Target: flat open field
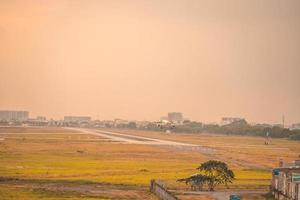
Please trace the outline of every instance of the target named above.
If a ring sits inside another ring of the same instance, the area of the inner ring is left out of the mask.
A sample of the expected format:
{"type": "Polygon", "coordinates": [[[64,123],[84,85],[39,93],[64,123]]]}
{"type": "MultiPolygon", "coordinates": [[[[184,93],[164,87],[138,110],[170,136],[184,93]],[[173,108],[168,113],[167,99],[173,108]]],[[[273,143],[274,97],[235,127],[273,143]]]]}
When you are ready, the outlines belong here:
{"type": "Polygon", "coordinates": [[[121,142],[96,135],[69,129],[47,128],[0,128],[0,199],[99,199],[157,199],[148,192],[148,186],[151,179],[161,179],[167,182],[168,186],[172,189],[186,190],[187,186],[176,181],[177,179],[186,177],[197,172],[195,168],[202,162],[212,159],[218,159],[226,161],[234,170],[237,179],[231,187],[235,189],[267,189],[271,177],[270,168],[277,166],[279,157],[285,160],[294,160],[300,152],[299,142],[284,140],[272,140],[272,144],[267,146],[263,144],[263,138],[242,137],[238,136],[173,134],[139,131],[110,129],[108,130],[120,133],[200,145],[205,149],[172,145],[158,145],[136,144],[121,142]]]}
{"type": "Polygon", "coordinates": [[[140,136],[150,136],[154,138],[183,142],[200,145],[204,147],[210,148],[215,150],[214,154],[209,156],[217,157],[219,159],[223,159],[232,166],[245,169],[271,169],[278,166],[279,160],[280,158],[287,162],[291,162],[298,158],[300,151],[300,141],[293,141],[286,139],[271,139],[271,144],[267,145],[264,145],[265,138],[260,137],[232,136],[213,134],[200,134],[166,133],[146,131],[124,130],[112,129],[113,131],[140,136]]]}

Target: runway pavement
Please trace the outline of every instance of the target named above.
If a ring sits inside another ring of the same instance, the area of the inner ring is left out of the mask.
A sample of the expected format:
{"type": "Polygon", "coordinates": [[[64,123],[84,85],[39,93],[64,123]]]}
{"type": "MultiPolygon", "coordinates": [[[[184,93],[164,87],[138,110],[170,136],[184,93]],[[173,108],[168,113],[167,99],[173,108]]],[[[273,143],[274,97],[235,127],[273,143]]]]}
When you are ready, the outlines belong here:
{"type": "Polygon", "coordinates": [[[148,137],[136,136],[116,132],[93,129],[74,129],[74,130],[93,135],[101,136],[102,137],[107,138],[113,141],[126,143],[135,144],[154,145],[160,145],[179,146],[184,146],[195,147],[199,147],[199,145],[192,144],[179,142],[172,141],[159,139],[152,138],[148,137]]]}

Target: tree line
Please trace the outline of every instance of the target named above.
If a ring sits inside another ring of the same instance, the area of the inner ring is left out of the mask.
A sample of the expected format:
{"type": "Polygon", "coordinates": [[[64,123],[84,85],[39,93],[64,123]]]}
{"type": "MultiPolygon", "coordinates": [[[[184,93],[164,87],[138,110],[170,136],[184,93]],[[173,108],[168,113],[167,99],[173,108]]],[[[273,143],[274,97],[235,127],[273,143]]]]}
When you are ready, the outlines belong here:
{"type": "MultiPolygon", "coordinates": [[[[193,122],[187,121],[182,124],[176,126],[172,128],[172,132],[183,133],[181,132],[188,133],[212,133],[230,135],[236,135],[255,136],[266,137],[267,135],[272,138],[287,138],[293,140],[300,140],[300,129],[292,130],[278,126],[273,126],[265,124],[260,124],[254,125],[248,124],[246,120],[240,120],[227,125],[223,125],[223,126],[215,124],[204,124],[200,122],[193,122]]],[[[141,129],[155,131],[166,131],[170,127],[159,127],[153,123],[149,123],[147,126],[138,128],[141,129]]],[[[137,127],[133,121],[126,126],[121,128],[127,128],[136,129],[137,127]]]]}
{"type": "Polygon", "coordinates": [[[272,126],[264,124],[251,125],[246,122],[246,120],[239,120],[241,121],[234,122],[230,124],[221,126],[220,125],[210,124],[204,124],[196,123],[186,124],[180,125],[175,127],[173,131],[176,132],[200,133],[213,133],[231,135],[236,135],[255,136],[266,137],[267,135],[272,138],[288,138],[292,140],[300,140],[300,130],[292,130],[278,126],[272,126]]]}

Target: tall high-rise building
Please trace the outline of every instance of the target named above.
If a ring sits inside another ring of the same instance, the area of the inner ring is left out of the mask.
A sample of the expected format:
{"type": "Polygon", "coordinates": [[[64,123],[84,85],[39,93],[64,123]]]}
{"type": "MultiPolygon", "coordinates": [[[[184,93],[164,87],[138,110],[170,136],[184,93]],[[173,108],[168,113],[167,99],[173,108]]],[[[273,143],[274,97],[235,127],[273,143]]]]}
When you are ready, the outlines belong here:
{"type": "Polygon", "coordinates": [[[183,120],[183,114],[178,112],[170,112],[172,113],[168,113],[168,120],[172,122],[182,122],[183,120]]]}
{"type": "Polygon", "coordinates": [[[29,116],[29,112],[27,111],[7,111],[3,110],[5,111],[0,111],[0,121],[23,121],[27,120],[29,116]]]}

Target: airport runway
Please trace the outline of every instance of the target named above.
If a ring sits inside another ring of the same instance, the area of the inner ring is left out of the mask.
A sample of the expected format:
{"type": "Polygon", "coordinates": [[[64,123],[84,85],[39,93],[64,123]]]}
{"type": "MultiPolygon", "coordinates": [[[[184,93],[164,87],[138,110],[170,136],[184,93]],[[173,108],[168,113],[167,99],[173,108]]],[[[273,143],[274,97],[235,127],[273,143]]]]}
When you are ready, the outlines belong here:
{"type": "Polygon", "coordinates": [[[126,143],[135,144],[154,145],[160,145],[179,146],[198,147],[199,147],[199,145],[191,144],[187,143],[177,142],[166,140],[157,139],[148,137],[136,136],[126,134],[122,133],[108,131],[93,129],[74,129],[74,130],[93,135],[96,135],[102,137],[107,138],[113,141],[126,143]]]}

